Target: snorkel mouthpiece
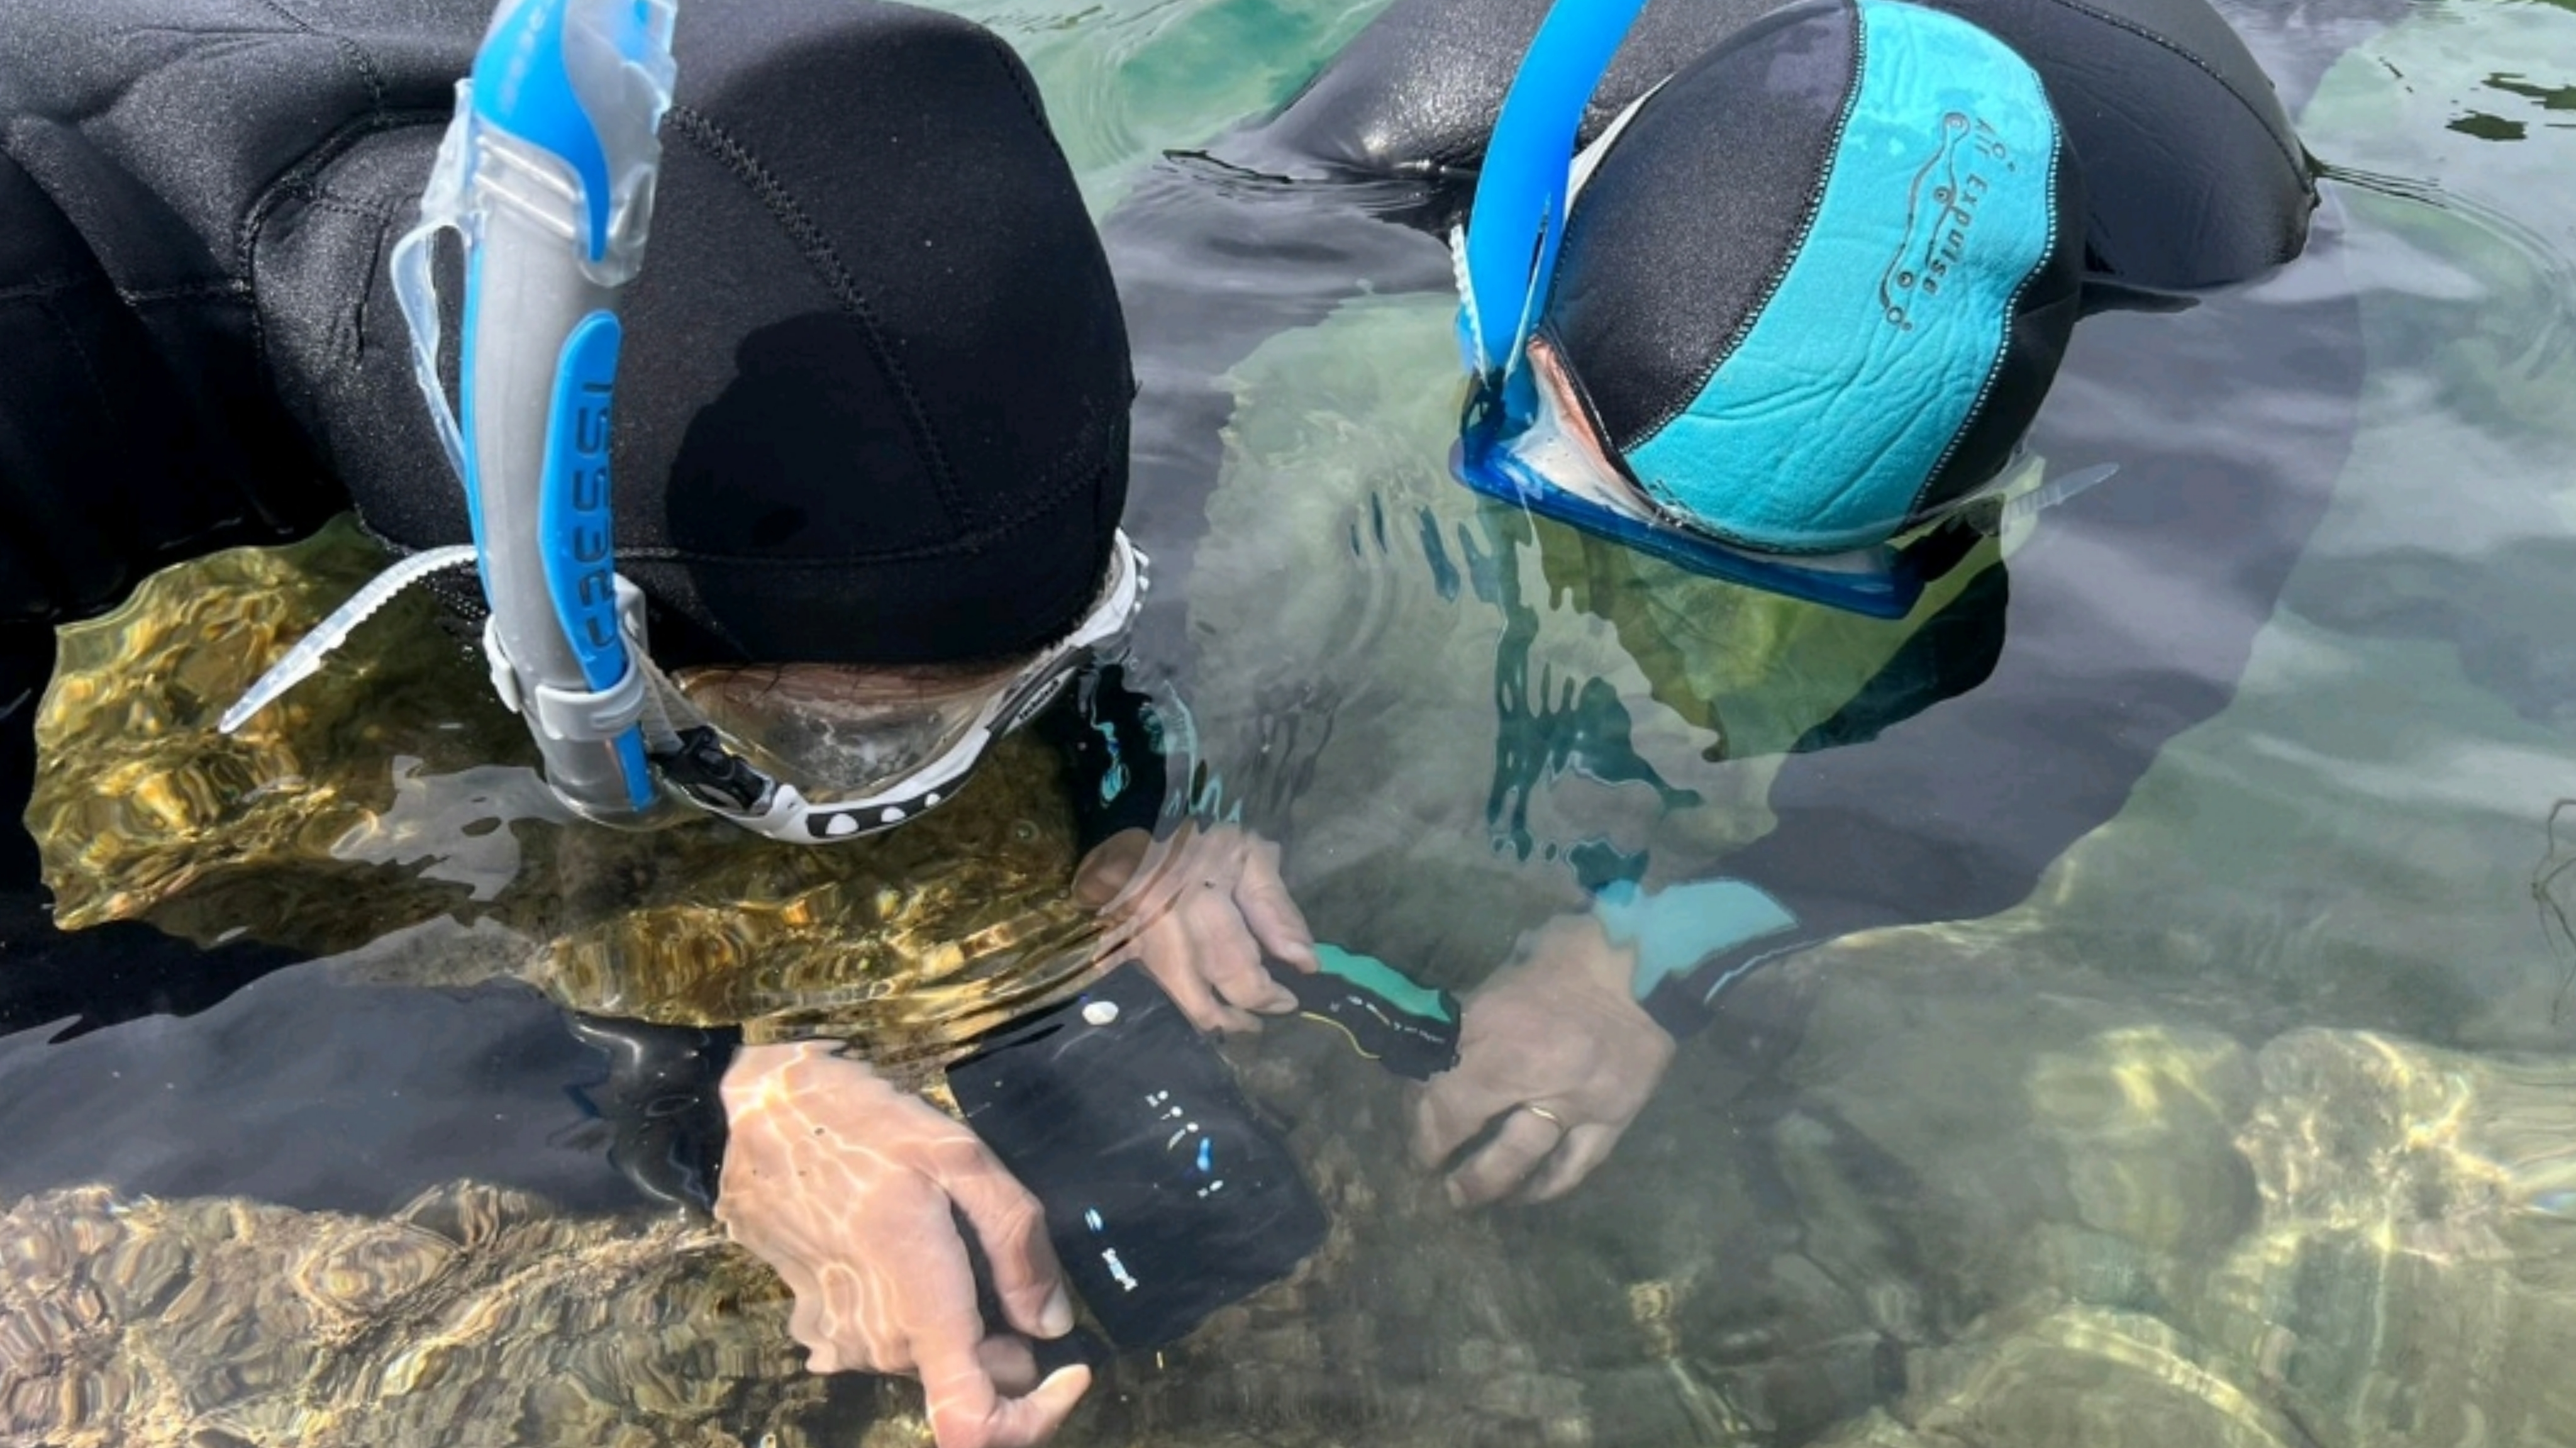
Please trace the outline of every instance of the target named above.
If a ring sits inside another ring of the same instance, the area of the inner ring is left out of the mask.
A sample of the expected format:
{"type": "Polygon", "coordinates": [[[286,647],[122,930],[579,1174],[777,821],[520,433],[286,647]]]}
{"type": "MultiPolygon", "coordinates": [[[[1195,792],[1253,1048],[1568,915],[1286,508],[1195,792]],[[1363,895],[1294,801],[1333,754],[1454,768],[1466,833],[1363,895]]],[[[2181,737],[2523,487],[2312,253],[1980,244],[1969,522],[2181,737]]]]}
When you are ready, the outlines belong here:
{"type": "Polygon", "coordinates": [[[642,815],[658,798],[643,727],[656,702],[644,668],[640,598],[615,575],[610,453],[616,372],[623,339],[616,292],[641,266],[660,154],[657,127],[672,95],[672,0],[506,0],[488,31],[439,154],[419,226],[395,251],[396,287],[415,338],[415,368],[466,489],[482,581],[491,610],[484,637],[497,693],[529,722],[552,789],[578,812],[610,823],[642,815]],[[456,230],[466,253],[459,417],[451,418],[436,371],[439,317],[429,244],[439,230],[456,230]]]}

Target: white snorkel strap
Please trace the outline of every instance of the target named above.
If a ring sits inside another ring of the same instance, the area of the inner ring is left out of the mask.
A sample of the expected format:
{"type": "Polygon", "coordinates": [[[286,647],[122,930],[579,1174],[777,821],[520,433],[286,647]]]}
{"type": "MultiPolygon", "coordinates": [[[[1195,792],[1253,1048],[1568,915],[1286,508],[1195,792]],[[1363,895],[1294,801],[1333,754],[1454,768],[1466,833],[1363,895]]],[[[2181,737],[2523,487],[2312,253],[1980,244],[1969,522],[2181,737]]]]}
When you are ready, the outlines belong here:
{"type": "Polygon", "coordinates": [[[657,800],[645,728],[661,714],[644,661],[640,597],[614,570],[609,441],[616,370],[622,343],[616,293],[641,267],[659,159],[658,124],[671,99],[673,0],[504,0],[474,62],[423,197],[421,221],[394,249],[392,278],[413,337],[415,373],[466,494],[490,617],[483,637],[497,693],[530,724],[551,788],[579,813],[611,821],[641,814],[657,800]],[[436,369],[441,327],[432,253],[438,232],[455,231],[463,244],[465,284],[460,360],[461,418],[451,411],[436,369]]]}

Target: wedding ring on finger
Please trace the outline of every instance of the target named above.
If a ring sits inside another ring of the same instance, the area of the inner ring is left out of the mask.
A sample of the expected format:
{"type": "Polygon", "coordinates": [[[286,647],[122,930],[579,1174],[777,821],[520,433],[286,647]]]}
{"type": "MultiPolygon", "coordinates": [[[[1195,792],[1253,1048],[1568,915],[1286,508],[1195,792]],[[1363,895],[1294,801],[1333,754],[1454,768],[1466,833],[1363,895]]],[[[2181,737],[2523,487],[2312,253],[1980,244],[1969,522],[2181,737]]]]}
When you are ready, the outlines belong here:
{"type": "Polygon", "coordinates": [[[1566,1122],[1554,1112],[1536,1103],[1524,1101],[1516,1104],[1513,1109],[1528,1112],[1548,1122],[1557,1128],[1560,1133],[1568,1130],[1566,1122]]]}

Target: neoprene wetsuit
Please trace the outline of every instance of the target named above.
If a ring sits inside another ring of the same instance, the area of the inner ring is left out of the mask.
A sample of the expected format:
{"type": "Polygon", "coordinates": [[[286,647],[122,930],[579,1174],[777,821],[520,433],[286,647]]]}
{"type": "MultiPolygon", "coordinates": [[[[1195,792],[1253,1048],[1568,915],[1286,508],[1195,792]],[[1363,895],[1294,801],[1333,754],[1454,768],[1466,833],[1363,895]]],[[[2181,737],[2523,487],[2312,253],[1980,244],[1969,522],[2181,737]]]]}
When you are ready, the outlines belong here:
{"type": "MultiPolygon", "coordinates": [[[[666,666],[737,660],[899,664],[1011,658],[1060,637],[1097,594],[1123,503],[1131,381],[1123,322],[1095,232],[1026,70],[1003,42],[967,21],[893,4],[690,0],[675,39],[681,80],[664,131],[651,264],[629,292],[615,444],[619,568],[647,591],[655,656],[666,666]]],[[[0,813],[0,1032],[77,1015],[82,1029],[149,1012],[198,1009],[292,956],[242,943],[199,954],[139,924],[64,934],[48,918],[32,844],[17,826],[35,769],[31,720],[52,668],[54,627],[114,608],[149,571],[226,546],[294,539],[348,508],[399,552],[467,541],[463,496],[428,422],[384,257],[411,222],[492,0],[19,0],[0,29],[0,813]]],[[[1075,792],[1087,839],[1154,815],[1159,777],[1138,757],[1139,787],[1111,801],[1075,792]]],[[[1091,720],[1049,730],[1082,765],[1103,747],[1091,720]]],[[[1114,727],[1138,728],[1115,684],[1084,690],[1114,727]]],[[[460,575],[451,603],[479,597],[460,575]]]]}

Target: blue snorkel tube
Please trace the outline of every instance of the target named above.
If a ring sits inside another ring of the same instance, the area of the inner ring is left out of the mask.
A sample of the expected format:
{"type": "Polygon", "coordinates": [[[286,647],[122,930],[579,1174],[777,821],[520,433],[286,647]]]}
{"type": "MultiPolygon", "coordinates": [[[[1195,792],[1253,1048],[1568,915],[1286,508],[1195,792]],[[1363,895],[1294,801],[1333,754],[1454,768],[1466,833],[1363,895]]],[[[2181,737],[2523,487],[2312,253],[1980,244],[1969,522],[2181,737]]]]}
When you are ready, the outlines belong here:
{"type": "Polygon", "coordinates": [[[1541,314],[1570,208],[1572,160],[1583,112],[1645,0],[1559,0],[1547,14],[1506,94],[1477,182],[1468,227],[1453,241],[1461,296],[1460,339],[1467,368],[1482,390],[1492,389],[1526,421],[1533,409],[1525,348],[1541,314]]]}
{"type": "Polygon", "coordinates": [[[659,797],[646,752],[646,716],[659,708],[643,667],[641,594],[615,574],[609,449],[615,376],[622,339],[616,294],[641,266],[660,155],[657,127],[673,93],[672,0],[506,0],[486,35],[440,150],[418,225],[395,248],[394,284],[413,334],[415,370],[467,495],[479,572],[491,608],[484,639],[496,691],[530,725],[552,789],[580,814],[612,823],[642,815],[659,797]],[[436,368],[440,325],[431,246],[439,230],[458,232],[466,255],[461,357],[462,419],[451,413],[436,368]]]}

